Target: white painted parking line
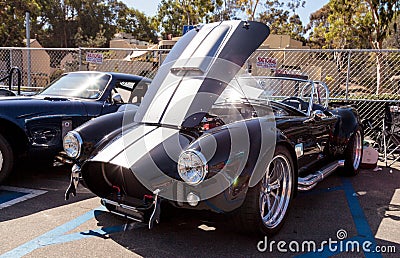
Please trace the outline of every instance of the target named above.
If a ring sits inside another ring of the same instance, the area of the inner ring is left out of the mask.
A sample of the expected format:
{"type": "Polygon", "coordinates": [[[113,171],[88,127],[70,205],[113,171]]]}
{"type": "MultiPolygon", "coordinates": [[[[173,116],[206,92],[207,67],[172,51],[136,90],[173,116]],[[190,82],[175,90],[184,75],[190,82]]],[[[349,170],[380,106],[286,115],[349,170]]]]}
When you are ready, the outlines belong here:
{"type": "MultiPolygon", "coordinates": [[[[43,194],[47,192],[48,191],[32,189],[16,187],[6,186],[0,186],[0,190],[12,192],[17,193],[21,193],[25,194],[21,196],[17,195],[15,195],[20,197],[12,198],[11,200],[4,202],[0,202],[0,209],[2,209],[10,206],[23,201],[30,199],[43,194]]],[[[1,200],[1,195],[0,198],[1,200]]]]}
{"type": "Polygon", "coordinates": [[[384,216],[376,234],[376,238],[395,243],[400,244],[400,223],[396,223],[400,217],[400,189],[396,189],[390,203],[388,207],[385,207],[386,211],[385,210],[384,216]]]}

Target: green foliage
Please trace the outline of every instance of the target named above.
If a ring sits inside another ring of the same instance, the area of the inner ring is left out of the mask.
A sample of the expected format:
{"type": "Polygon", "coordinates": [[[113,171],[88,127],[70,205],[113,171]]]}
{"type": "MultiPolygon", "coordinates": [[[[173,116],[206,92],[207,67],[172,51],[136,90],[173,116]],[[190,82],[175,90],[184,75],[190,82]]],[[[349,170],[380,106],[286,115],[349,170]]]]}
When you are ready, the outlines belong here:
{"type": "Polygon", "coordinates": [[[35,19],[40,12],[40,7],[36,0],[15,0],[13,1],[0,1],[0,46],[24,46],[23,40],[25,37],[25,29],[24,24],[26,11],[29,11],[32,18],[35,19]]]}
{"type": "Polygon", "coordinates": [[[329,3],[333,15],[328,16],[328,21],[330,25],[329,30],[325,35],[327,42],[331,43],[331,48],[367,48],[371,31],[370,29],[371,19],[367,7],[363,0],[331,0],[329,3]]]}
{"type": "Polygon", "coordinates": [[[365,0],[368,6],[370,18],[372,22],[372,31],[374,32],[371,36],[371,45],[376,49],[382,49],[383,42],[389,34],[390,26],[395,18],[400,6],[400,0],[365,0]]]}
{"type": "MultiPolygon", "coordinates": [[[[309,28],[313,30],[311,37],[311,41],[316,45],[320,45],[327,48],[365,48],[382,49],[384,41],[390,34],[390,26],[392,25],[400,6],[400,0],[330,0],[324,11],[321,10],[314,14],[315,19],[311,22],[309,28]]],[[[378,53],[373,61],[376,65],[376,94],[380,94],[383,83],[388,75],[381,71],[388,70],[388,63],[384,54],[378,53]]],[[[339,54],[338,60],[341,59],[339,54]]],[[[339,65],[338,69],[342,68],[339,65]]]]}
{"type": "Polygon", "coordinates": [[[398,25],[400,22],[400,17],[398,14],[395,19],[394,19],[389,27],[389,30],[387,38],[384,40],[383,44],[383,48],[386,49],[400,49],[400,37],[398,25]]]}
{"type": "Polygon", "coordinates": [[[241,12],[241,10],[237,0],[227,0],[221,1],[223,0],[219,0],[217,1],[216,2],[216,7],[212,15],[211,20],[212,21],[233,20],[237,20],[240,12],[241,12]]]}
{"type": "Polygon", "coordinates": [[[306,26],[305,30],[307,31],[311,31],[309,35],[309,43],[311,47],[318,48],[322,48],[328,46],[328,43],[326,39],[325,35],[329,30],[329,25],[328,18],[331,13],[331,10],[329,4],[325,5],[320,9],[310,15],[310,23],[306,26]]]}
{"type": "Polygon", "coordinates": [[[259,14],[259,21],[269,24],[272,34],[279,34],[290,35],[294,39],[305,42],[304,33],[305,30],[301,20],[298,14],[296,14],[296,10],[301,7],[304,7],[305,1],[295,0],[287,1],[271,0],[267,0],[265,4],[265,10],[259,14]]]}
{"type": "Polygon", "coordinates": [[[76,47],[80,46],[91,47],[107,47],[109,42],[117,32],[124,32],[131,33],[139,40],[157,42],[156,28],[153,24],[152,19],[147,17],[142,13],[134,9],[129,8],[123,3],[117,0],[66,0],[62,1],[58,0],[20,0],[16,1],[4,1],[0,2],[0,40],[1,46],[23,46],[23,40],[25,37],[25,29],[24,24],[25,14],[25,10],[31,11],[31,38],[37,38],[44,47],[76,47]]]}
{"type": "Polygon", "coordinates": [[[244,11],[247,16],[249,20],[255,20],[255,16],[256,14],[257,8],[260,2],[259,0],[237,0],[237,6],[239,6],[242,11],[244,11]]]}
{"type": "Polygon", "coordinates": [[[301,0],[191,0],[162,0],[158,8],[158,14],[154,17],[148,17],[141,12],[132,8],[128,8],[121,0],[18,0],[16,1],[0,1],[0,38],[1,46],[24,46],[23,40],[25,36],[24,20],[26,10],[31,11],[31,37],[37,39],[45,47],[107,47],[114,34],[120,32],[130,33],[137,39],[157,43],[160,34],[167,38],[167,35],[180,36],[184,25],[192,25],[216,21],[243,18],[245,14],[251,20],[257,19],[270,24],[273,33],[288,34],[296,39],[304,40],[303,26],[296,12],[297,9],[304,5],[305,1],[301,0]]]}
{"type": "Polygon", "coordinates": [[[195,25],[201,23],[207,23],[217,18],[213,15],[214,11],[221,7],[223,1],[219,0],[217,1],[207,0],[162,0],[158,8],[158,13],[156,19],[158,25],[165,39],[169,35],[178,36],[182,35],[183,25],[195,25]]]}
{"type": "Polygon", "coordinates": [[[317,46],[325,48],[345,49],[350,48],[368,48],[369,44],[369,39],[371,31],[370,25],[371,21],[366,4],[363,0],[330,0],[329,3],[310,16],[310,23],[306,28],[313,31],[310,34],[310,41],[313,46],[317,46]]]}
{"type": "Polygon", "coordinates": [[[310,40],[314,46],[320,46],[326,48],[337,48],[341,49],[348,48],[367,48],[382,49],[384,40],[390,35],[390,29],[396,16],[400,4],[400,0],[330,0],[329,3],[319,10],[313,13],[310,17],[310,23],[307,28],[311,31],[310,36],[310,40]]]}
{"type": "Polygon", "coordinates": [[[156,43],[158,42],[157,33],[157,28],[156,24],[153,19],[148,17],[143,13],[135,9],[125,8],[120,13],[117,20],[117,28],[118,32],[123,32],[130,33],[136,38],[145,41],[156,43]]]}

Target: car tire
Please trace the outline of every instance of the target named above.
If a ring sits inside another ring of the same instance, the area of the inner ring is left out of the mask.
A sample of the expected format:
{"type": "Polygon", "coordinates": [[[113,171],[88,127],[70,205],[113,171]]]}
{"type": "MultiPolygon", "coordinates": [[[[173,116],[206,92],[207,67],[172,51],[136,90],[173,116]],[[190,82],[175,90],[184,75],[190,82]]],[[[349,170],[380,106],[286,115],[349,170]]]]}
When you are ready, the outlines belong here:
{"type": "Polygon", "coordinates": [[[282,227],[285,221],[294,195],[295,187],[294,167],[292,157],[286,147],[277,145],[275,151],[274,156],[267,166],[265,175],[256,186],[249,188],[243,205],[235,212],[234,217],[235,221],[242,231],[249,233],[253,233],[271,236],[277,233],[282,227]],[[275,178],[277,179],[271,183],[271,182],[275,178]]]}
{"type": "Polygon", "coordinates": [[[361,127],[357,127],[350,139],[347,146],[344,154],[345,156],[345,162],[344,167],[341,171],[341,174],[347,176],[354,176],[358,174],[359,172],[362,160],[363,152],[363,137],[364,139],[363,131],[361,127]]]}
{"type": "Polygon", "coordinates": [[[13,167],[14,159],[13,152],[11,147],[7,140],[1,135],[0,136],[0,184],[8,177],[11,172],[13,167]]]}

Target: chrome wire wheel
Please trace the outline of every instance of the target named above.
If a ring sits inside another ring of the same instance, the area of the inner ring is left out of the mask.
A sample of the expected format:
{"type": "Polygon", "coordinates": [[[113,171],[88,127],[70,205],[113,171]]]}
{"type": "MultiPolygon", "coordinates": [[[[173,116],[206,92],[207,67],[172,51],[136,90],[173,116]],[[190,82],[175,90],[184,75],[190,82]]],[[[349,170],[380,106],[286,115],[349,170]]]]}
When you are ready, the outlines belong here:
{"type": "Polygon", "coordinates": [[[292,176],[292,168],[290,162],[286,156],[279,154],[272,159],[267,168],[267,170],[262,182],[259,199],[259,207],[262,220],[266,228],[273,229],[279,226],[284,218],[289,206],[291,195],[293,181],[292,176]]]}
{"type": "Polygon", "coordinates": [[[362,135],[360,130],[357,130],[354,136],[352,159],[353,161],[353,166],[354,170],[357,170],[359,167],[361,162],[362,156],[362,150],[363,146],[362,139],[362,135]]]}

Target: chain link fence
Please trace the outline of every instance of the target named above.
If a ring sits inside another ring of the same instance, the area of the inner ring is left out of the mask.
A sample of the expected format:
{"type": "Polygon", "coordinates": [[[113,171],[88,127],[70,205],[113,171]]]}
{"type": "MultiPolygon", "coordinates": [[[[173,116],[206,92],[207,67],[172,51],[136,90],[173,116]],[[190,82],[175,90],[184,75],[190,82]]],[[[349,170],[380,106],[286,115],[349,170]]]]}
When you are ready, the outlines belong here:
{"type": "MultiPolygon", "coordinates": [[[[253,75],[286,76],[286,75],[326,82],[330,91],[330,101],[347,102],[355,106],[360,114],[362,119],[370,119],[373,123],[373,128],[382,128],[382,121],[385,116],[385,107],[396,105],[398,106],[400,102],[400,50],[382,50],[380,51],[368,50],[267,50],[257,50],[248,61],[247,67],[253,75]]],[[[366,134],[371,135],[371,131],[367,128],[366,134]]]]}
{"type": "MultiPolygon", "coordinates": [[[[356,106],[363,119],[368,118],[374,120],[375,125],[379,125],[380,119],[384,114],[385,104],[398,105],[400,101],[400,51],[396,50],[314,50],[306,49],[302,50],[258,49],[247,61],[245,68],[251,74],[257,76],[262,75],[273,76],[277,75],[304,78],[323,81],[329,86],[331,101],[348,101],[356,106]]],[[[17,66],[22,70],[22,89],[33,91],[41,89],[64,72],[90,70],[129,73],[153,78],[160,65],[168,53],[168,50],[152,49],[119,49],[113,48],[105,49],[83,48],[60,49],[32,48],[0,48],[0,78],[7,76],[11,68],[17,66]]]]}
{"type": "Polygon", "coordinates": [[[143,50],[121,49],[98,49],[78,48],[68,49],[24,48],[0,48],[0,78],[7,76],[11,68],[16,66],[20,68],[22,73],[22,85],[24,89],[39,90],[46,86],[53,80],[61,75],[62,73],[74,71],[107,71],[136,74],[152,78],[156,72],[160,64],[168,52],[164,50],[143,50]]]}

